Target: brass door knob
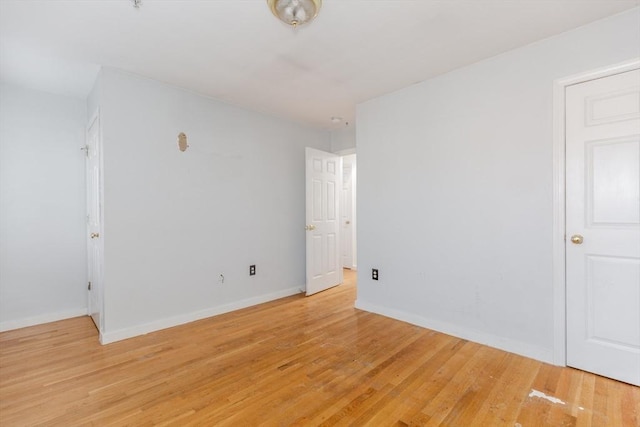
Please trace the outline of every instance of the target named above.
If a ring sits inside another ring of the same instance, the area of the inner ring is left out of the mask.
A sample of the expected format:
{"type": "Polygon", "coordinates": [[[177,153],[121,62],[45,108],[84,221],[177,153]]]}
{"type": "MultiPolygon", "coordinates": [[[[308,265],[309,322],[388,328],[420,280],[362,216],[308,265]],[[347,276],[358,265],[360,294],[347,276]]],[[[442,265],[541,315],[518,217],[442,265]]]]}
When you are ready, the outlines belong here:
{"type": "Polygon", "coordinates": [[[91,233],[90,236],[91,239],[94,239],[99,237],[100,236],[99,233],[91,233]]]}
{"type": "Polygon", "coordinates": [[[582,244],[583,242],[583,236],[578,234],[574,235],[570,239],[572,243],[577,244],[582,244]]]}
{"type": "Polygon", "coordinates": [[[317,229],[315,225],[307,225],[305,228],[305,230],[309,231],[317,229]]]}

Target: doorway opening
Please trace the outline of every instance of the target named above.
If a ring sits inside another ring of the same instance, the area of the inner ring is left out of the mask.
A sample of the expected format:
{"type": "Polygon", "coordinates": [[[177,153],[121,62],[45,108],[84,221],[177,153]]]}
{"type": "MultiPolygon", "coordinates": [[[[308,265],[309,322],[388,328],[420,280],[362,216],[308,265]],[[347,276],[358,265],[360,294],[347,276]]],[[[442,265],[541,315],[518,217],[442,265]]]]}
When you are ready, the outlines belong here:
{"type": "Polygon", "coordinates": [[[356,193],[357,189],[355,148],[348,153],[331,153],[307,147],[305,151],[305,187],[306,275],[305,291],[307,296],[344,283],[344,269],[355,272],[357,268],[356,204],[356,193]]]}
{"type": "Polygon", "coordinates": [[[357,170],[356,153],[343,155],[343,183],[341,203],[342,227],[342,265],[344,270],[343,277],[343,283],[348,286],[353,286],[357,288],[357,211],[357,170]]]}
{"type": "Polygon", "coordinates": [[[341,259],[343,268],[355,271],[357,270],[357,238],[356,234],[357,216],[356,204],[357,192],[357,174],[356,153],[341,156],[343,169],[342,178],[342,184],[341,205],[340,210],[341,214],[341,259]]]}

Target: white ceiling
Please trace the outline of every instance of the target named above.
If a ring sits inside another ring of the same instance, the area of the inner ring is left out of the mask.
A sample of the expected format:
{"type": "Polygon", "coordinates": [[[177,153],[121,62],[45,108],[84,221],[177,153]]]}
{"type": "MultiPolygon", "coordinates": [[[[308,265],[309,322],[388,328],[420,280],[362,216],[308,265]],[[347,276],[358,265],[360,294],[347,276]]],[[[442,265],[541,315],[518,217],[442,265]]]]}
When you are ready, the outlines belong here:
{"type": "Polygon", "coordinates": [[[317,20],[295,31],[276,20],[271,14],[265,0],[143,0],[138,10],[130,0],[0,0],[0,80],[56,93],[85,97],[91,88],[100,65],[115,67],[175,85],[239,106],[323,128],[336,128],[329,118],[336,115],[352,122],[357,103],[622,11],[638,5],[640,0],[325,0],[317,20]]]}

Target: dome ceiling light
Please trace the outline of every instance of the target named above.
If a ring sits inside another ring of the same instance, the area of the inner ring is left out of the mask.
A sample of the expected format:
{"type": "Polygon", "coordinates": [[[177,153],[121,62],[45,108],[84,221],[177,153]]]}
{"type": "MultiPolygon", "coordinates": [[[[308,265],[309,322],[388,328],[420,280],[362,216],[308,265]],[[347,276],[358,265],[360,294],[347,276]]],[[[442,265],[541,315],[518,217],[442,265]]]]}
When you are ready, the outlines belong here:
{"type": "Polygon", "coordinates": [[[312,20],[317,16],[322,4],[322,0],[266,0],[273,14],[283,22],[295,28],[312,20]]]}

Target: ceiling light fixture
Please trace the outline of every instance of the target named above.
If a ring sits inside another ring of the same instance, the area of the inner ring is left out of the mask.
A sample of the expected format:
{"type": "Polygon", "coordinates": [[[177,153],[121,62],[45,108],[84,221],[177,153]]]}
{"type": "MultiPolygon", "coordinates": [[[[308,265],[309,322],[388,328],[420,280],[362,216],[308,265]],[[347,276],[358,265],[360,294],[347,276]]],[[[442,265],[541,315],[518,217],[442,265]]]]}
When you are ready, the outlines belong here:
{"type": "Polygon", "coordinates": [[[295,28],[312,20],[317,16],[322,4],[322,0],[266,0],[273,14],[279,19],[285,23],[295,28]]]}
{"type": "Polygon", "coordinates": [[[334,116],[330,118],[331,122],[335,124],[339,123],[343,120],[341,119],[343,118],[334,116]]]}

